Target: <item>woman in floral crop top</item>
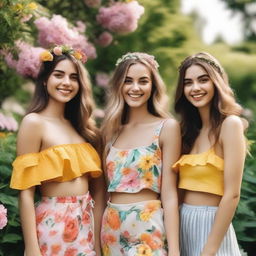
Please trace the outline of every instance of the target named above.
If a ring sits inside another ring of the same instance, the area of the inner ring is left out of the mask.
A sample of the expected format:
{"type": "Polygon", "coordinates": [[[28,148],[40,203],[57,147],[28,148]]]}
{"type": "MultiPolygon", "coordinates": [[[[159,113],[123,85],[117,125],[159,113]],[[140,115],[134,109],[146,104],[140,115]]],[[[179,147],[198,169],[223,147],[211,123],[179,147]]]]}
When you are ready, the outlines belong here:
{"type": "Polygon", "coordinates": [[[243,108],[236,101],[232,89],[230,88],[227,75],[218,61],[208,53],[199,53],[188,57],[183,61],[179,69],[179,76],[175,99],[175,110],[181,117],[182,145],[182,158],[172,167],[180,173],[179,186],[183,192],[183,203],[180,210],[180,240],[182,256],[241,256],[232,223],[231,222],[238,204],[246,152],[246,146],[244,132],[247,122],[239,117],[243,108]]]}
{"type": "Polygon", "coordinates": [[[169,118],[167,107],[167,96],[165,92],[165,86],[158,72],[158,65],[153,56],[143,53],[126,53],[117,62],[117,66],[112,79],[112,88],[102,129],[105,142],[105,155],[104,159],[105,171],[110,196],[107,207],[103,216],[101,236],[103,255],[115,256],[128,255],[150,255],[154,256],[161,255],[179,255],[178,222],[178,209],[176,179],[176,174],[171,172],[170,166],[176,161],[180,154],[180,138],[179,125],[173,118],[169,118]]]}
{"type": "Polygon", "coordinates": [[[21,223],[25,245],[25,256],[39,256],[88,255],[93,256],[100,255],[100,241],[99,234],[101,217],[100,212],[104,211],[103,201],[97,198],[103,198],[104,186],[104,179],[90,179],[90,177],[98,177],[101,173],[101,162],[98,154],[94,148],[98,146],[98,133],[91,116],[93,104],[88,74],[81,62],[86,57],[83,53],[66,46],[57,46],[50,50],[42,53],[40,57],[42,62],[36,85],[34,97],[27,114],[22,120],[17,139],[17,157],[13,164],[13,172],[11,182],[11,187],[20,190],[19,202],[21,223]],[[41,198],[34,208],[34,194],[37,184],[41,193],[41,198]],[[95,215],[93,218],[93,201],[89,191],[89,180],[92,185],[92,195],[96,202],[95,215]],[[95,216],[95,227],[93,220],[95,216]]]}

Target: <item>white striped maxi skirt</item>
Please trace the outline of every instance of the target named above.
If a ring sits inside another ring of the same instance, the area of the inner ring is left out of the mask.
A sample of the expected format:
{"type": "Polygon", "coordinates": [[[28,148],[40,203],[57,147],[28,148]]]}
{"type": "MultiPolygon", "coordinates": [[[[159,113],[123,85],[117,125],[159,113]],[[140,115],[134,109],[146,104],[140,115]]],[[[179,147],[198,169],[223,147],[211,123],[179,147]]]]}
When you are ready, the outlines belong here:
{"type": "MultiPolygon", "coordinates": [[[[185,204],[182,204],[180,208],[180,238],[181,256],[199,256],[206,242],[214,221],[215,214],[218,208],[213,206],[197,206],[185,204]]],[[[217,256],[241,256],[241,255],[232,223],[229,228],[216,255],[217,256]]]]}

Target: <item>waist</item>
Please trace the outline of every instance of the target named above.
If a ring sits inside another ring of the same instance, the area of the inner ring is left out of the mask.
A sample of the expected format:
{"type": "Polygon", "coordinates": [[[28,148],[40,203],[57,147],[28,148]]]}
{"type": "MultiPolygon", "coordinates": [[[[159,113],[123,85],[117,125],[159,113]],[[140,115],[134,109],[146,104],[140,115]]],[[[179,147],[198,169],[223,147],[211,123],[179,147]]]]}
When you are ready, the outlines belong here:
{"type": "Polygon", "coordinates": [[[209,206],[218,206],[222,197],[221,196],[209,193],[197,191],[183,190],[183,203],[191,205],[196,205],[200,206],[204,205],[209,206]]]}
{"type": "Polygon", "coordinates": [[[82,195],[86,194],[89,190],[88,176],[87,175],[83,175],[72,180],[64,182],[49,181],[42,183],[40,187],[40,191],[42,196],[50,197],[65,196],[73,196],[82,195]]]}
{"type": "Polygon", "coordinates": [[[113,203],[121,204],[128,203],[134,203],[144,201],[152,200],[156,200],[159,198],[159,194],[155,192],[148,189],[144,189],[137,193],[130,193],[116,192],[112,192],[110,195],[110,201],[113,203]]]}

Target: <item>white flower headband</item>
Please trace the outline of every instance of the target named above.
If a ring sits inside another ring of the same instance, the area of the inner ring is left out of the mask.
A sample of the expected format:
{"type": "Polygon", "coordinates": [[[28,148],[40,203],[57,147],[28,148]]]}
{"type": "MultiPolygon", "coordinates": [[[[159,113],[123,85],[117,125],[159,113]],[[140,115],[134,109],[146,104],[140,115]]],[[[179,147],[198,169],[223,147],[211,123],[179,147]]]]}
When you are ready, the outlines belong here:
{"type": "Polygon", "coordinates": [[[154,56],[153,55],[145,54],[147,53],[136,52],[130,53],[132,52],[128,52],[120,58],[118,59],[115,65],[117,66],[123,62],[130,59],[136,60],[140,60],[144,59],[148,62],[156,69],[158,69],[159,65],[157,61],[156,61],[154,56]]]}

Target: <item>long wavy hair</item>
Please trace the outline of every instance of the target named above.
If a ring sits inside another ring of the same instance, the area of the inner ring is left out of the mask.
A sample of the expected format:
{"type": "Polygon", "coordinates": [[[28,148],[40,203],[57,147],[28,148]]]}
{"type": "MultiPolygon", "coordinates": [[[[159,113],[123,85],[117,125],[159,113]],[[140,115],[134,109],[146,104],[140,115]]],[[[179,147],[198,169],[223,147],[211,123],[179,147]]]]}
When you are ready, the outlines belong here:
{"type": "Polygon", "coordinates": [[[131,55],[136,56],[136,59],[128,58],[121,61],[117,66],[110,82],[110,90],[108,96],[108,103],[106,109],[106,114],[102,126],[102,132],[104,143],[105,145],[118,133],[122,126],[128,122],[128,113],[129,109],[127,104],[126,104],[122,94],[122,90],[127,73],[130,67],[135,64],[140,63],[146,66],[151,73],[152,85],[152,90],[151,95],[148,101],[147,107],[149,112],[154,116],[166,118],[170,116],[168,112],[168,97],[166,93],[166,88],[164,83],[158,71],[157,66],[155,61],[151,61],[153,56],[143,53],[131,53],[131,55]]]}
{"type": "Polygon", "coordinates": [[[182,143],[182,153],[185,154],[190,152],[199,133],[202,126],[202,121],[198,109],[191,104],[186,98],[184,94],[184,80],[187,69],[193,65],[199,65],[207,72],[215,87],[214,94],[210,108],[210,120],[211,128],[208,136],[213,135],[216,144],[219,137],[220,129],[223,120],[229,115],[235,115],[240,116],[243,108],[236,102],[234,94],[229,84],[228,77],[225,71],[216,58],[205,52],[201,52],[194,55],[187,57],[181,64],[179,68],[179,74],[177,87],[175,95],[175,101],[174,108],[176,113],[180,115],[181,121],[182,143]]]}
{"type": "Polygon", "coordinates": [[[30,106],[28,107],[27,114],[33,112],[38,113],[45,109],[48,105],[49,97],[46,86],[48,80],[54,69],[59,62],[67,59],[71,61],[74,65],[78,73],[79,90],[77,94],[73,99],[66,103],[64,117],[69,120],[74,128],[86,141],[90,143],[98,149],[100,142],[99,133],[94,121],[92,118],[92,111],[94,107],[94,103],[92,95],[91,86],[89,75],[87,71],[80,61],[71,55],[67,53],[63,53],[62,55],[58,56],[52,53],[53,57],[53,61],[43,61],[37,78],[35,90],[30,106]]]}

